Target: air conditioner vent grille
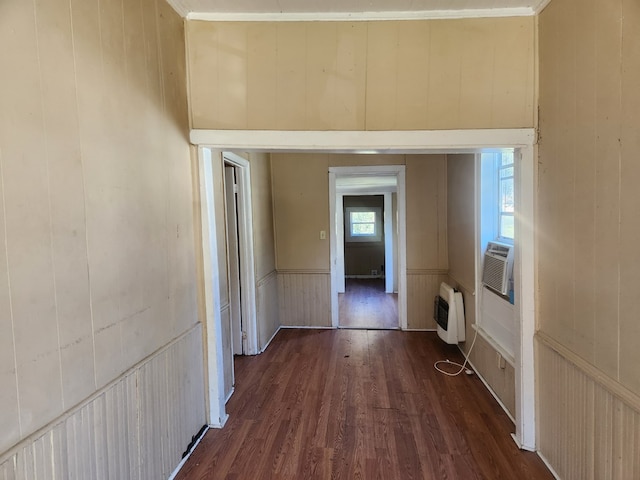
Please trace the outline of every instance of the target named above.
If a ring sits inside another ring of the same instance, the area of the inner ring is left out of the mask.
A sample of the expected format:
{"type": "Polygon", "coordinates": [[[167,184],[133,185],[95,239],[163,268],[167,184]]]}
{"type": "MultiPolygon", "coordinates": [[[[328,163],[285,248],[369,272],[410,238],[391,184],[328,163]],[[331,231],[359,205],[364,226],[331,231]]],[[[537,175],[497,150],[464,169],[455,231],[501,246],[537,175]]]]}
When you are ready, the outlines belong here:
{"type": "Polygon", "coordinates": [[[503,278],[505,277],[506,261],[487,255],[485,258],[485,264],[483,274],[483,283],[487,286],[497,291],[502,292],[503,288],[503,278]]]}
{"type": "Polygon", "coordinates": [[[508,283],[513,261],[512,246],[489,242],[484,258],[482,283],[490,288],[503,295],[507,295],[508,283]]]}

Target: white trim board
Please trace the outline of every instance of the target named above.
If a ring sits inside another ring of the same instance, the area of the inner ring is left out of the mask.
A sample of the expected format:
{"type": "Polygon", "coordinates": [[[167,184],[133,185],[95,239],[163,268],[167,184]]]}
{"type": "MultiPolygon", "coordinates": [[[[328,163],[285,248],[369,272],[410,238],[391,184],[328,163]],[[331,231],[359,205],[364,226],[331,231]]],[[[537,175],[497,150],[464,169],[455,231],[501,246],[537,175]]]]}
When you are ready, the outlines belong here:
{"type": "Polygon", "coordinates": [[[286,325],[282,325],[281,324],[280,329],[310,329],[327,330],[331,330],[335,329],[334,327],[330,326],[300,326],[286,325]]]}
{"type": "Polygon", "coordinates": [[[189,451],[181,460],[170,476],[168,480],[174,480],[184,465],[189,459],[197,447],[208,431],[212,427],[206,424],[206,427],[202,433],[198,438],[189,451]]]}
{"type": "Polygon", "coordinates": [[[280,331],[282,328],[282,326],[278,326],[278,327],[274,333],[269,339],[264,346],[265,347],[262,347],[259,353],[261,353],[265,352],[273,340],[280,331]]]}
{"type": "Polygon", "coordinates": [[[383,153],[469,153],[482,149],[511,148],[533,145],[535,141],[535,128],[521,129],[434,130],[428,131],[283,131],[261,130],[207,130],[193,129],[190,133],[190,140],[193,144],[221,150],[246,150],[277,152],[304,152],[323,151],[370,154],[383,153]]]}
{"type": "MultiPolygon", "coordinates": [[[[498,150],[502,148],[518,148],[521,155],[516,169],[517,177],[519,214],[516,218],[516,234],[520,241],[516,251],[516,273],[520,286],[516,300],[520,320],[516,360],[516,435],[519,445],[528,450],[535,450],[535,381],[534,358],[535,302],[535,251],[534,247],[536,166],[534,156],[536,129],[494,129],[421,131],[282,131],[190,130],[191,143],[220,150],[263,151],[270,152],[383,153],[415,154],[420,153],[462,153],[498,150]]],[[[210,351],[209,358],[216,356],[215,349],[210,351]]],[[[200,155],[207,149],[199,148],[200,155]]]]}
{"type": "Polygon", "coordinates": [[[343,12],[288,12],[284,13],[276,12],[189,12],[175,0],[168,0],[177,12],[188,20],[195,20],[217,22],[330,22],[341,21],[348,22],[371,21],[399,21],[480,18],[525,17],[537,15],[538,7],[489,8],[446,10],[396,11],[343,12]]]}
{"type": "Polygon", "coordinates": [[[210,148],[198,147],[198,158],[200,198],[202,229],[203,276],[205,303],[204,319],[206,323],[205,334],[206,334],[207,354],[205,361],[208,406],[207,410],[208,424],[217,428],[222,428],[228,419],[226,411],[224,395],[224,369],[222,339],[222,322],[220,312],[220,282],[218,265],[214,194],[213,189],[213,162],[221,159],[222,152],[218,151],[214,153],[210,148]]]}
{"type": "MultiPolygon", "coordinates": [[[[514,424],[516,423],[514,418],[505,405],[493,389],[485,379],[478,371],[478,370],[472,362],[472,361],[468,359],[466,364],[470,365],[475,375],[479,378],[491,395],[492,395],[504,412],[514,424]]],[[[464,351],[458,344],[458,347],[463,356],[467,356],[464,351]]]]}

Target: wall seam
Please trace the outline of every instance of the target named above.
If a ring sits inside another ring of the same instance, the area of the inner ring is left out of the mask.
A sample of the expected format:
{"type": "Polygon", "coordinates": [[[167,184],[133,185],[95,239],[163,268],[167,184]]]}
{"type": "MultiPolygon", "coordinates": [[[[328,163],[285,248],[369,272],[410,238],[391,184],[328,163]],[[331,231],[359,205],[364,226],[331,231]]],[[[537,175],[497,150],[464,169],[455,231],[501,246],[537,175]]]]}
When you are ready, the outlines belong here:
{"type": "Polygon", "coordinates": [[[7,281],[9,301],[9,308],[11,321],[12,341],[13,349],[14,371],[16,386],[16,397],[18,424],[19,435],[22,437],[22,430],[21,413],[20,400],[19,383],[17,363],[17,352],[15,338],[15,320],[13,312],[13,304],[11,288],[11,277],[9,267],[9,254],[8,239],[6,219],[6,205],[5,186],[3,166],[3,161],[2,150],[0,147],[0,181],[2,188],[3,225],[4,229],[5,254],[7,270],[7,281]]]}
{"type": "Polygon", "coordinates": [[[60,399],[63,412],[65,405],[64,396],[64,386],[62,372],[62,359],[60,333],[60,324],[58,304],[54,244],[51,192],[51,184],[49,163],[50,159],[46,116],[44,110],[44,86],[39,37],[38,34],[38,16],[36,0],[33,0],[33,6],[35,29],[35,38],[38,66],[39,77],[40,107],[41,118],[43,127],[44,159],[45,172],[47,184],[47,194],[49,237],[49,253],[52,270],[53,296],[54,300],[56,329],[57,352],[59,372],[60,394],[60,399]]]}

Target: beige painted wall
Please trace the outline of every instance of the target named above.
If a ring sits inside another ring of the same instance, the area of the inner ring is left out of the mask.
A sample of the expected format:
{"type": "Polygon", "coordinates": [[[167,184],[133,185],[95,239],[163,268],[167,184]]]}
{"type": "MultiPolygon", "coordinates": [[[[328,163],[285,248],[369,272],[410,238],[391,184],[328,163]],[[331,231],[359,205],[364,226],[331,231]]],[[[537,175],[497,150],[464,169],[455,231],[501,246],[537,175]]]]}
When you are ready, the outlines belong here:
{"type": "Polygon", "coordinates": [[[320,240],[320,230],[329,231],[329,195],[328,172],[330,166],[359,166],[389,164],[404,164],[406,168],[407,238],[407,268],[411,270],[447,270],[448,264],[446,233],[446,163],[444,155],[399,155],[393,156],[278,153],[272,155],[272,172],[276,242],[277,270],[311,270],[330,271],[330,256],[329,239],[320,240]]]}
{"type": "Polygon", "coordinates": [[[191,116],[192,128],[211,129],[331,130],[394,130],[534,127],[534,17],[413,21],[345,22],[250,22],[246,23],[187,21],[191,116]]]}
{"type": "Polygon", "coordinates": [[[449,276],[472,293],[475,291],[475,203],[476,199],[475,178],[475,154],[465,154],[463,155],[447,155],[447,223],[449,266],[449,276]]]}
{"type": "Polygon", "coordinates": [[[407,230],[407,287],[409,328],[432,329],[436,327],[432,317],[432,300],[440,280],[446,276],[448,265],[446,222],[446,160],[444,155],[348,155],[272,153],[272,173],[276,243],[276,264],[279,275],[303,275],[299,278],[288,278],[286,283],[280,282],[280,288],[288,288],[288,292],[280,291],[280,310],[284,325],[308,325],[308,323],[297,323],[297,318],[316,319],[318,314],[307,312],[306,308],[322,309],[322,325],[330,325],[330,292],[328,281],[330,270],[330,254],[329,239],[320,240],[319,230],[329,231],[329,199],[328,170],[330,166],[350,166],[397,164],[406,164],[407,230]],[[302,285],[313,290],[313,298],[306,303],[299,304],[302,285]]]}
{"type": "MultiPolygon", "coordinates": [[[[475,191],[474,154],[447,155],[447,224],[449,263],[449,283],[463,293],[466,328],[466,341],[463,345],[463,349],[468,352],[476,333],[472,326],[476,321],[475,296],[475,191]]],[[[485,380],[513,417],[515,417],[515,369],[510,365],[505,363],[505,368],[500,368],[497,359],[497,352],[483,337],[478,336],[470,356],[471,361],[478,372],[485,380]]]]}
{"type": "MultiPolygon", "coordinates": [[[[193,221],[193,195],[189,148],[183,22],[164,1],[144,0],[135,5],[116,1],[57,0],[30,2],[7,0],[0,6],[0,203],[0,459],[8,449],[92,395],[197,324],[193,221]]],[[[193,433],[172,432],[166,451],[143,461],[157,464],[178,464],[181,450],[193,433]]],[[[149,383],[138,385],[140,396],[163,388],[156,377],[145,377],[149,383]]],[[[138,406],[150,423],[165,422],[159,410],[138,406]]],[[[173,376],[171,388],[202,388],[185,384],[187,372],[173,376]]],[[[146,450],[149,438],[135,438],[128,448],[146,450]]],[[[175,416],[179,401],[164,397],[166,411],[175,416]]],[[[204,423],[203,396],[191,406],[204,423]]],[[[99,437],[104,423],[85,426],[99,437]]],[[[68,453],[64,447],[56,453],[56,461],[68,453]]]]}
{"type": "Polygon", "coordinates": [[[407,270],[416,272],[427,270],[448,270],[447,231],[446,155],[406,155],[406,214],[407,270]]]}
{"type": "MultiPolygon", "coordinates": [[[[538,228],[539,335],[566,349],[560,356],[564,362],[581,362],[596,368],[588,375],[609,389],[623,388],[636,413],[640,410],[640,325],[638,321],[640,276],[640,197],[638,190],[640,175],[638,126],[640,122],[640,59],[640,8],[637,2],[629,0],[552,1],[539,18],[540,60],[540,118],[538,228]]],[[[571,471],[572,462],[602,462],[616,424],[603,425],[602,429],[586,431],[596,439],[582,451],[578,459],[567,459],[567,441],[590,428],[586,418],[578,419],[571,428],[553,421],[559,405],[543,395],[540,400],[541,451],[560,460],[553,465],[564,478],[580,478],[571,471]],[[550,438],[561,439],[552,444],[550,438]]],[[[579,387],[577,383],[561,381],[550,371],[538,367],[539,383],[544,392],[552,387],[567,393],[579,387]]],[[[628,454],[637,455],[637,451],[622,454],[619,464],[629,461],[628,454]]]]}
{"type": "Polygon", "coordinates": [[[328,178],[329,154],[272,154],[273,201],[276,249],[276,267],[279,271],[286,270],[319,271],[328,273],[330,269],[330,251],[329,238],[320,240],[320,230],[329,231],[329,187],[328,178]]]}

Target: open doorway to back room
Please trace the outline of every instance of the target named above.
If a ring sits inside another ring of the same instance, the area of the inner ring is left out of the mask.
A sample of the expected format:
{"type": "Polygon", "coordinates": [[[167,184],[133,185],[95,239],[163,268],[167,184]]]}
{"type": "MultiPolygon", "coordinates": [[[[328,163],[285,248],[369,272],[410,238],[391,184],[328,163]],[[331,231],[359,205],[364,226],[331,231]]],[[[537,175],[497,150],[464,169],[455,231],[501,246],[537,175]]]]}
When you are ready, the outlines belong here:
{"type": "MultiPolygon", "coordinates": [[[[534,222],[533,207],[535,180],[535,131],[530,129],[496,130],[397,131],[307,132],[292,131],[264,132],[226,131],[191,130],[191,141],[199,146],[199,177],[211,180],[211,172],[207,173],[207,152],[225,150],[229,148],[245,151],[262,151],[378,153],[419,154],[480,153],[489,149],[513,149],[517,153],[514,164],[515,203],[518,207],[514,215],[514,234],[519,240],[514,257],[514,277],[515,305],[519,312],[519,322],[515,342],[515,440],[521,448],[535,450],[535,398],[533,340],[535,328],[534,273],[535,259],[533,226],[534,222]]],[[[336,193],[339,189],[338,178],[363,174],[355,167],[329,166],[329,233],[320,228],[320,239],[330,238],[330,266],[331,326],[338,327],[338,294],[344,291],[344,271],[340,276],[341,263],[337,260],[345,253],[339,249],[343,227],[341,201],[336,193]],[[340,211],[340,223],[336,215],[340,211]]],[[[369,170],[365,175],[383,174],[397,179],[398,259],[397,257],[398,307],[399,326],[403,331],[412,329],[407,317],[415,314],[415,307],[408,308],[408,296],[414,303],[421,293],[413,291],[407,292],[406,222],[405,165],[361,167],[369,170]]],[[[215,295],[210,295],[206,303],[208,355],[208,373],[210,397],[210,418],[226,418],[223,398],[217,384],[222,376],[220,357],[222,349],[219,332],[221,320],[215,295]]],[[[213,267],[217,267],[216,243],[209,240],[216,231],[208,203],[211,192],[204,191],[203,200],[203,255],[207,261],[211,257],[213,267]]],[[[205,265],[204,281],[217,287],[215,270],[205,265]]],[[[216,292],[214,288],[205,290],[216,292]]]]}
{"type": "Polygon", "coordinates": [[[332,239],[335,243],[335,290],[337,321],[333,325],[342,328],[395,329],[400,327],[398,304],[398,247],[399,243],[398,226],[398,183],[397,172],[386,167],[354,167],[346,169],[334,168],[332,173],[335,177],[335,191],[332,196],[335,207],[332,211],[332,239]]]}
{"type": "MultiPolygon", "coordinates": [[[[387,237],[385,230],[384,214],[385,208],[385,195],[346,195],[342,196],[344,227],[344,263],[345,291],[339,294],[339,327],[346,328],[398,329],[397,295],[393,291],[392,281],[388,293],[385,287],[386,271],[385,250],[393,251],[393,231],[389,234],[390,244],[385,241],[387,237]]],[[[387,201],[391,201],[391,196],[387,195],[387,201]]],[[[394,261],[389,267],[393,268],[394,261]]]]}

